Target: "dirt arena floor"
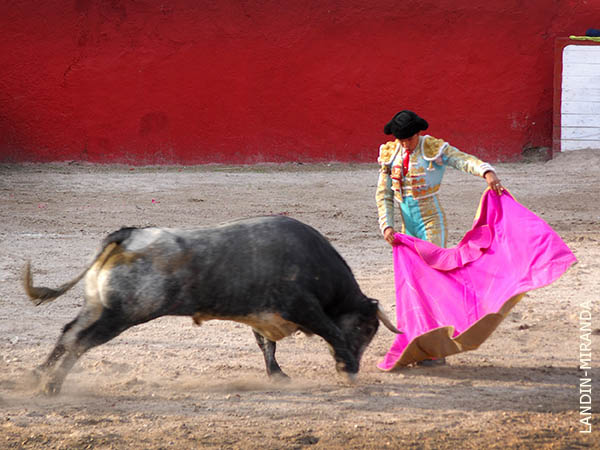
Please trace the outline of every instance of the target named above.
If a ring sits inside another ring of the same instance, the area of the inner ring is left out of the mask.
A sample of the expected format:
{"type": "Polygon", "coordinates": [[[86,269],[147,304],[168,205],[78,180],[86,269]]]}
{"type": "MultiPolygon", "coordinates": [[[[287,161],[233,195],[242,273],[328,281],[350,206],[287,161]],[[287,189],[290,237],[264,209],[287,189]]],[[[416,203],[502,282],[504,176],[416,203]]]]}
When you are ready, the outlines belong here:
{"type": "MultiPolygon", "coordinates": [[[[501,179],[520,202],[546,220],[563,238],[580,261],[553,285],[529,293],[479,350],[450,357],[446,366],[433,368],[416,367],[386,374],[375,367],[393,341],[394,335],[382,326],[365,353],[357,382],[351,386],[338,377],[325,342],[299,333],[278,343],[278,360],[293,382],[281,385],[267,381],[262,356],[248,327],[234,322],[214,321],[194,327],[190,318],[166,317],[126,331],[116,339],[83,355],[66,380],[60,396],[43,397],[27,381],[29,372],[46,358],[64,325],[76,315],[83,301],[83,282],[52,303],[35,308],[25,297],[20,276],[27,259],[32,261],[36,285],[57,286],[74,277],[91,259],[104,235],[123,226],[191,227],[212,225],[235,218],[282,213],[309,223],[326,235],[350,264],[365,294],[379,299],[391,318],[395,313],[391,249],[378,234],[374,196],[378,166],[343,164],[173,167],[100,166],[80,164],[0,165],[0,448],[190,449],[195,448],[265,449],[494,448],[600,448],[597,378],[591,377],[594,408],[591,418],[580,414],[580,388],[584,374],[580,369],[580,344],[584,342],[581,314],[592,314],[592,365],[595,369],[599,347],[600,237],[600,150],[560,154],[551,160],[496,165],[501,179]],[[579,419],[587,418],[593,433],[580,433],[589,427],[579,419]]],[[[451,229],[450,244],[455,245],[470,227],[485,183],[481,179],[448,169],[441,194],[451,229]]]]}

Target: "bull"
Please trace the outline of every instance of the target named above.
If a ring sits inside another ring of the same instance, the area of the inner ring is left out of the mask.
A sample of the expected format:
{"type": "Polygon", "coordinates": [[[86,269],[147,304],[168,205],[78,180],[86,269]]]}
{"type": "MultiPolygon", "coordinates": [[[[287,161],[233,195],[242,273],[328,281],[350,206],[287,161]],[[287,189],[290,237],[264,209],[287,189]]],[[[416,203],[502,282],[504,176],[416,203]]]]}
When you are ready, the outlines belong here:
{"type": "Polygon", "coordinates": [[[269,216],[235,221],[215,227],[190,230],[162,228],[124,228],[107,235],[93,260],[77,277],[55,289],[34,286],[29,261],[24,271],[24,287],[29,298],[37,305],[56,299],[85,277],[85,302],[75,319],[66,325],[48,359],[33,371],[43,393],[52,395],[59,393],[65,378],[74,364],[87,350],[107,342],[129,328],[166,315],[191,316],[196,324],[213,319],[230,320],[249,325],[264,356],[268,377],[287,378],[275,358],[276,342],[299,330],[309,335],[316,334],[329,344],[338,372],[353,379],[358,372],[362,354],[376,333],[380,321],[393,332],[400,333],[382,311],[377,300],[368,298],[361,290],[349,266],[324,236],[310,226],[285,216],[269,216]]]}

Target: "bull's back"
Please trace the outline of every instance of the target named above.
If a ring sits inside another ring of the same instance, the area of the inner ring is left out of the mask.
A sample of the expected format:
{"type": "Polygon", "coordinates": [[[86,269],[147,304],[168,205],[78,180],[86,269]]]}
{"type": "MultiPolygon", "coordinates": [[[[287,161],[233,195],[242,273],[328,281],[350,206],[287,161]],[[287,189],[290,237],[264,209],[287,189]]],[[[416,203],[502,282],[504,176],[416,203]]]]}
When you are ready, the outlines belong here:
{"type": "Polygon", "coordinates": [[[317,293],[326,291],[339,284],[352,284],[354,280],[349,267],[332,245],[315,229],[294,219],[283,216],[268,216],[233,222],[214,229],[198,232],[194,247],[198,249],[200,258],[204,257],[204,261],[211,276],[246,289],[254,285],[264,288],[279,289],[295,287],[317,293]]]}
{"type": "Polygon", "coordinates": [[[283,216],[269,216],[235,221],[216,227],[191,230],[180,230],[153,228],[134,230],[122,244],[125,251],[137,254],[135,276],[140,278],[138,285],[151,285],[168,297],[168,303],[177,303],[183,314],[191,313],[186,308],[198,308],[220,314],[244,314],[280,308],[300,308],[299,298],[313,297],[325,308],[356,295],[359,289],[348,265],[330,243],[315,229],[294,219],[283,216]]]}

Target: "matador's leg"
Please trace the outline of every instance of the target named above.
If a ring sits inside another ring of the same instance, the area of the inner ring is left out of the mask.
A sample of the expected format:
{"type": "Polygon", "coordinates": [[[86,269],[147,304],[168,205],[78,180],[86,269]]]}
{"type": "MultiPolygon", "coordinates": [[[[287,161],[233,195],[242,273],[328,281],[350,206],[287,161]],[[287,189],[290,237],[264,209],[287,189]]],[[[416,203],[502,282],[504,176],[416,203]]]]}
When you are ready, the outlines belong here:
{"type": "Polygon", "coordinates": [[[438,199],[437,194],[419,201],[420,211],[422,219],[422,228],[427,240],[440,247],[446,247],[447,239],[447,230],[445,213],[438,199]]]}

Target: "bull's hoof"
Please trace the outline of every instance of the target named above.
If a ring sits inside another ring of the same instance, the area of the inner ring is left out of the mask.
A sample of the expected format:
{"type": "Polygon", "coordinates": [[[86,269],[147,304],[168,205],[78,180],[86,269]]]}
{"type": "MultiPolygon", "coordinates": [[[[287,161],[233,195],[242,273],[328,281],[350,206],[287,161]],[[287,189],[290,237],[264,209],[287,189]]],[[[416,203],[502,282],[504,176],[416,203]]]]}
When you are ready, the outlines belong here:
{"type": "Polygon", "coordinates": [[[292,379],[286,374],[282,371],[277,371],[279,372],[272,372],[269,376],[270,381],[271,381],[277,384],[289,383],[292,379]]]}
{"type": "Polygon", "coordinates": [[[35,369],[25,375],[22,380],[23,384],[28,388],[34,388],[38,386],[39,386],[41,380],[42,374],[42,373],[39,369],[35,369]]]}
{"type": "Polygon", "coordinates": [[[40,394],[41,394],[48,397],[53,397],[59,394],[61,389],[61,383],[52,381],[46,383],[41,387],[40,394]]]}

